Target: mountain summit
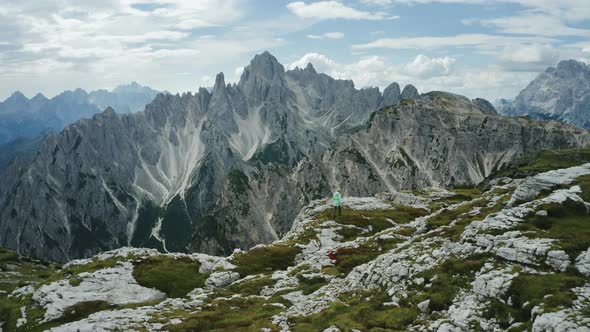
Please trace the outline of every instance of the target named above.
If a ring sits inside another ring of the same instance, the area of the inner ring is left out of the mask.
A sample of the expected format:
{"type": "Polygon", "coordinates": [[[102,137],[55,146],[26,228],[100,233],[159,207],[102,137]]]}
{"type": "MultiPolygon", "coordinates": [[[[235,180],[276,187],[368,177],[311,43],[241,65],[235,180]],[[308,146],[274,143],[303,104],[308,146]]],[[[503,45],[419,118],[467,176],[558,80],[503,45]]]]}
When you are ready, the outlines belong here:
{"type": "Polygon", "coordinates": [[[328,196],[334,188],[340,187],[345,196],[370,196],[381,192],[441,185],[470,185],[481,182],[494,170],[525,154],[547,148],[585,147],[590,144],[589,132],[561,123],[499,117],[488,102],[442,92],[420,94],[410,85],[400,94],[398,84],[393,84],[382,94],[378,88],[356,89],[352,81],[335,79],[307,68],[286,71],[270,53],[256,55],[245,69],[238,84],[226,85],[221,73],[211,93],[204,89],[180,95],[160,94],[142,112],[121,115],[105,112],[67,127],[58,135],[48,135],[33,161],[25,168],[9,169],[10,178],[0,179],[5,185],[0,190],[0,245],[34,256],[61,261],[90,256],[105,250],[131,245],[156,248],[163,251],[227,254],[238,248],[246,249],[261,243],[270,243],[289,231],[300,208],[312,200],[328,196]]]}
{"type": "Polygon", "coordinates": [[[517,96],[513,104],[509,107],[503,106],[502,114],[514,116],[528,115],[534,118],[560,120],[581,127],[590,129],[590,67],[584,63],[576,60],[566,60],[560,62],[555,68],[551,67],[540,74],[517,96]]]}

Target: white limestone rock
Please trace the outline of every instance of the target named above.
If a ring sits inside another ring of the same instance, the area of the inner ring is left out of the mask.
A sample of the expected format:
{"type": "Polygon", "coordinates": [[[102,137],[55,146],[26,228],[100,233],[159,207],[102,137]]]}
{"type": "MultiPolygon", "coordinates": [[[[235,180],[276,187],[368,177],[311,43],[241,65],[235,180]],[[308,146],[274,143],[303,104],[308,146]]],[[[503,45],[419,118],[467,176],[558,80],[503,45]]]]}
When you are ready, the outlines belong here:
{"type": "Polygon", "coordinates": [[[454,303],[449,308],[445,317],[432,324],[435,326],[442,324],[435,330],[440,331],[465,331],[469,330],[469,323],[473,320],[479,319],[480,313],[483,308],[485,308],[485,304],[479,301],[477,295],[473,294],[462,294],[454,300],[454,303]]]}
{"type": "Polygon", "coordinates": [[[161,324],[155,325],[148,324],[153,315],[161,311],[159,308],[149,307],[143,307],[131,309],[101,311],[93,314],[86,318],[75,322],[68,323],[58,327],[52,328],[50,332],[93,331],[99,332],[106,331],[121,331],[153,330],[158,330],[162,327],[161,324]]]}
{"type": "Polygon", "coordinates": [[[538,216],[547,216],[548,214],[549,213],[545,210],[540,210],[536,212],[535,215],[538,216]]]}
{"type": "Polygon", "coordinates": [[[518,275],[511,273],[507,268],[503,270],[492,270],[478,274],[472,284],[474,293],[484,298],[498,298],[506,292],[510,286],[512,279],[518,275]]]}
{"type": "MultiPolygon", "coordinates": [[[[590,325],[582,326],[575,320],[574,316],[570,310],[562,310],[555,312],[545,313],[536,317],[533,324],[532,332],[544,332],[548,331],[553,332],[567,332],[571,331],[584,332],[590,332],[590,325]]],[[[588,324],[588,319],[586,319],[586,324],[588,324]]]]}
{"type": "Polygon", "coordinates": [[[581,253],[576,259],[576,268],[578,271],[586,276],[590,276],[590,249],[589,247],[586,251],[581,253]]]}
{"type": "Polygon", "coordinates": [[[206,281],[206,285],[210,287],[224,287],[232,283],[240,278],[240,276],[237,272],[229,271],[220,271],[211,273],[206,281]]]}
{"type": "Polygon", "coordinates": [[[116,267],[103,269],[92,273],[85,273],[78,275],[84,280],[77,286],[73,286],[66,280],[59,281],[40,287],[33,295],[33,299],[45,308],[46,312],[43,321],[46,322],[61,317],[65,309],[77,303],[85,301],[105,301],[112,304],[127,304],[161,300],[165,298],[165,294],[157,290],[143,287],[136,282],[132,275],[133,265],[129,262],[122,262],[116,267]]]}
{"type": "Polygon", "coordinates": [[[566,185],[571,183],[576,178],[590,173],[590,162],[582,165],[563,169],[554,170],[538,174],[528,178],[517,187],[508,204],[511,206],[518,202],[526,202],[536,198],[541,191],[549,190],[559,185],[566,185]]]}
{"type": "Polygon", "coordinates": [[[418,304],[417,306],[420,311],[424,313],[430,312],[429,311],[430,299],[428,299],[424,301],[419,303],[418,304]]]}
{"type": "Polygon", "coordinates": [[[552,250],[547,253],[547,257],[546,261],[548,265],[549,265],[553,268],[560,271],[565,271],[570,264],[570,260],[569,256],[565,251],[561,250],[552,250]]]}
{"type": "Polygon", "coordinates": [[[477,244],[487,248],[493,251],[499,256],[509,261],[532,265],[538,265],[545,259],[547,252],[551,249],[552,239],[530,239],[526,237],[517,237],[518,232],[508,232],[498,236],[489,235],[478,235],[476,239],[477,244]]]}
{"type": "Polygon", "coordinates": [[[27,323],[26,307],[24,306],[20,307],[21,317],[17,319],[16,327],[18,328],[27,323]]]}

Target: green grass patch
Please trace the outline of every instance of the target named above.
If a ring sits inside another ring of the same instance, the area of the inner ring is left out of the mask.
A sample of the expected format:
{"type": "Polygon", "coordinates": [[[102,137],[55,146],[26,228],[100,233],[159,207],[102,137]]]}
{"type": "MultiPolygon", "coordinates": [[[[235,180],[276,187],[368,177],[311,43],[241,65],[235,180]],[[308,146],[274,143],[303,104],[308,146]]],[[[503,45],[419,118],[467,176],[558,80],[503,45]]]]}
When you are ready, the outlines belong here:
{"type": "Polygon", "coordinates": [[[482,196],[484,192],[483,193],[482,189],[476,186],[471,186],[467,187],[462,187],[464,188],[457,187],[450,190],[456,194],[450,198],[457,197],[461,198],[464,200],[470,200],[478,198],[482,196]]]}
{"type": "Polygon", "coordinates": [[[414,234],[418,230],[414,227],[402,227],[397,229],[393,232],[389,233],[390,234],[394,234],[404,236],[410,236],[414,234]]]}
{"type": "Polygon", "coordinates": [[[242,297],[229,300],[216,300],[210,305],[204,307],[202,311],[184,317],[184,321],[178,325],[166,325],[165,329],[173,332],[178,331],[259,331],[263,328],[270,328],[273,330],[279,330],[271,322],[271,317],[284,309],[271,305],[265,300],[261,298],[244,298],[242,297]]]}
{"type": "Polygon", "coordinates": [[[590,202],[590,174],[582,176],[581,176],[575,179],[575,181],[571,184],[574,185],[578,185],[580,186],[582,190],[582,194],[580,195],[583,200],[587,202],[590,202]]]}
{"type": "Polygon", "coordinates": [[[111,268],[115,267],[119,261],[124,259],[120,257],[112,257],[107,259],[103,260],[94,259],[90,262],[86,264],[69,266],[69,267],[61,271],[63,275],[77,275],[84,272],[92,273],[102,269],[111,268]]]}
{"type": "Polygon", "coordinates": [[[316,226],[318,225],[306,225],[303,231],[296,237],[295,238],[285,242],[286,245],[293,246],[297,244],[307,245],[312,240],[317,240],[318,238],[316,232],[316,226]]]}
{"type": "Polygon", "coordinates": [[[0,322],[5,322],[2,326],[3,331],[11,332],[16,330],[16,321],[21,317],[20,306],[19,304],[14,302],[9,299],[0,298],[0,322]]]}
{"type": "Polygon", "coordinates": [[[454,221],[461,215],[470,212],[474,208],[484,203],[480,199],[460,206],[452,209],[446,209],[442,211],[436,215],[432,217],[427,220],[427,228],[430,230],[438,227],[450,225],[454,221]]]}
{"type": "Polygon", "coordinates": [[[530,324],[532,308],[536,306],[541,305],[546,313],[558,310],[563,307],[571,307],[572,303],[576,296],[572,288],[581,286],[585,283],[585,278],[572,272],[562,272],[564,273],[546,274],[522,274],[512,280],[511,285],[506,293],[505,297],[511,296],[512,301],[512,305],[508,305],[497,300],[493,301],[484,313],[484,317],[489,318],[496,317],[503,328],[508,328],[512,323],[512,318],[517,322],[527,322],[530,324]]]}
{"type": "Polygon", "coordinates": [[[307,277],[299,275],[298,278],[300,283],[299,290],[300,290],[306,295],[310,294],[314,292],[324,286],[328,284],[328,281],[323,277],[321,276],[307,277]]]}
{"type": "Polygon", "coordinates": [[[11,250],[3,248],[0,248],[0,261],[1,263],[10,262],[18,262],[19,260],[19,255],[15,252],[11,250]]]}
{"type": "Polygon", "coordinates": [[[292,266],[296,255],[301,252],[301,249],[290,246],[280,245],[273,245],[254,248],[244,253],[235,254],[232,263],[238,267],[234,270],[237,272],[243,277],[250,275],[265,273],[280,270],[285,270],[290,266],[292,266]]]}
{"type": "Polygon", "coordinates": [[[544,216],[532,215],[525,219],[525,223],[519,225],[517,229],[523,231],[527,237],[536,238],[546,238],[557,239],[554,243],[567,252],[570,258],[574,259],[583,251],[590,247],[590,217],[583,203],[568,200],[562,204],[553,203],[544,205],[539,207],[540,210],[546,210],[548,215],[544,216]]]}
{"type": "Polygon", "coordinates": [[[133,276],[140,285],[145,287],[157,289],[165,293],[170,297],[183,297],[195,288],[204,287],[208,275],[199,273],[200,263],[187,257],[177,258],[166,256],[153,256],[134,264],[133,276]]]}
{"type": "Polygon", "coordinates": [[[97,312],[113,308],[115,307],[105,301],[86,301],[84,302],[80,302],[76,304],[65,309],[62,317],[56,321],[60,323],[64,323],[76,321],[87,317],[91,314],[97,312]]]}
{"type": "MultiPolygon", "coordinates": [[[[417,218],[428,214],[428,210],[401,205],[394,205],[391,209],[369,210],[355,210],[345,207],[342,211],[342,215],[336,217],[336,223],[349,226],[355,226],[359,228],[347,227],[343,227],[337,233],[343,237],[343,241],[350,241],[355,239],[360,236],[371,236],[377,233],[394,226],[392,222],[402,225],[411,222],[417,218]]],[[[318,220],[324,221],[333,220],[332,211],[328,210],[323,212],[317,216],[318,220]]]]}
{"type": "Polygon", "coordinates": [[[475,276],[475,273],[480,270],[485,263],[490,257],[488,254],[478,254],[466,258],[452,257],[430,270],[422,272],[417,276],[425,279],[424,285],[417,287],[416,291],[411,294],[409,302],[413,304],[417,304],[425,300],[430,299],[430,310],[435,311],[447,310],[452,303],[456,295],[462,288],[469,287],[475,276]],[[429,283],[433,284],[428,289],[424,286],[429,283]]]}
{"type": "Polygon", "coordinates": [[[470,188],[458,188],[452,189],[453,195],[448,197],[444,197],[433,199],[429,206],[430,211],[434,211],[459,203],[473,200],[481,197],[483,193],[481,189],[477,187],[472,187],[470,188]]]}
{"type": "Polygon", "coordinates": [[[335,261],[335,267],[339,274],[348,274],[355,267],[368,262],[374,259],[378,256],[396,247],[403,240],[395,238],[394,239],[382,240],[375,240],[375,242],[366,243],[356,248],[341,248],[333,252],[328,256],[335,261]]]}
{"type": "Polygon", "coordinates": [[[356,294],[349,296],[344,295],[342,301],[332,303],[328,308],[317,314],[306,316],[293,317],[290,321],[293,325],[293,330],[297,332],[302,331],[322,331],[331,326],[335,326],[344,331],[349,331],[353,329],[364,331],[385,331],[406,330],[408,325],[415,321],[420,312],[416,307],[392,307],[384,306],[383,303],[390,301],[385,290],[375,290],[361,294],[356,294]]]}
{"type": "Polygon", "coordinates": [[[585,163],[590,162],[590,149],[567,149],[563,150],[543,150],[518,159],[512,163],[492,173],[491,178],[502,177],[521,178],[548,171],[552,170],[577,166],[585,163]]]}
{"type": "MultiPolygon", "coordinates": [[[[478,220],[480,221],[484,219],[489,215],[500,211],[505,208],[505,204],[509,199],[511,195],[506,195],[501,199],[497,203],[490,207],[487,206],[487,201],[478,201],[482,206],[477,214],[461,214],[454,219],[449,221],[457,220],[454,225],[442,230],[439,235],[446,237],[454,241],[459,241],[467,225],[473,222],[478,220]]],[[[470,211],[474,207],[472,204],[471,208],[464,212],[465,213],[470,211]]]]}
{"type": "Polygon", "coordinates": [[[264,276],[238,282],[235,282],[228,286],[223,289],[219,290],[221,296],[230,296],[234,294],[240,294],[243,296],[255,295],[259,295],[263,288],[272,286],[276,282],[268,275],[264,275],[264,276]]]}
{"type": "Polygon", "coordinates": [[[45,309],[33,302],[30,295],[23,298],[8,298],[6,294],[3,295],[0,295],[0,322],[4,322],[1,327],[5,332],[20,331],[26,331],[41,332],[64,323],[66,321],[54,321],[42,324],[36,323],[44,317],[45,313],[45,309]],[[20,308],[24,306],[26,307],[27,322],[23,325],[17,328],[16,325],[19,318],[21,318],[21,312],[20,308]]]}

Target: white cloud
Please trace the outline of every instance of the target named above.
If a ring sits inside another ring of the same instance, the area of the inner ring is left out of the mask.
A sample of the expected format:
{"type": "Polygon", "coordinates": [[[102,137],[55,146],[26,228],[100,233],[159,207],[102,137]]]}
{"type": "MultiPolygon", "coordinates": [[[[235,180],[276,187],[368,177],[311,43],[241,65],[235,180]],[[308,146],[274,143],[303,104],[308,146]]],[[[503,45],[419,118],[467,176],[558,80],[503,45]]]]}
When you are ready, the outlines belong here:
{"type": "MultiPolygon", "coordinates": [[[[362,2],[386,5],[394,4],[417,5],[436,3],[448,4],[452,3],[459,4],[484,5],[511,4],[515,4],[523,6],[525,10],[508,17],[499,18],[496,23],[502,26],[508,31],[529,31],[537,35],[581,35],[588,36],[584,29],[577,29],[570,26],[566,23],[583,21],[590,19],[590,1],[586,0],[362,0],[362,2]]],[[[467,24],[474,22],[468,19],[463,22],[467,24]]]]}
{"type": "Polygon", "coordinates": [[[308,53],[288,66],[291,70],[296,67],[303,68],[311,62],[316,70],[337,78],[353,80],[356,87],[373,86],[378,86],[382,89],[393,82],[398,82],[402,87],[407,84],[414,84],[421,93],[436,90],[448,91],[465,95],[471,98],[481,97],[490,100],[515,97],[538,73],[528,72],[512,72],[504,70],[497,66],[486,66],[479,68],[455,68],[455,59],[449,57],[433,58],[422,55],[418,55],[412,60],[404,64],[394,63],[383,57],[377,56],[368,56],[351,63],[340,63],[322,54],[316,53],[308,53]]]}
{"type": "Polygon", "coordinates": [[[453,64],[456,62],[456,59],[450,57],[430,58],[424,55],[418,54],[414,60],[404,66],[404,71],[410,76],[414,76],[422,78],[425,78],[441,76],[446,76],[450,74],[452,69],[453,64]]]}
{"type": "Polygon", "coordinates": [[[499,58],[501,66],[507,69],[517,71],[541,71],[548,67],[553,65],[558,61],[560,53],[557,49],[550,45],[546,44],[534,44],[530,45],[515,45],[507,47],[500,53],[499,58]]]}
{"type": "Polygon", "coordinates": [[[392,0],[361,0],[361,2],[367,4],[371,5],[384,6],[388,6],[392,4],[393,4],[394,1],[392,0]]]}
{"type": "Polygon", "coordinates": [[[4,41],[0,48],[0,95],[8,95],[16,89],[32,94],[41,91],[49,96],[67,89],[78,87],[87,89],[106,88],[136,80],[162,90],[177,91],[196,90],[203,75],[234,68],[244,63],[255,53],[285,43],[277,38],[279,29],[258,29],[256,25],[267,21],[258,21],[249,25],[253,29],[241,31],[216,28],[221,26],[232,27],[244,16],[244,1],[238,0],[126,0],[84,1],[62,0],[58,2],[9,1],[0,3],[0,40],[4,41]],[[207,26],[207,34],[214,35],[213,39],[193,30],[207,26]]]}
{"type": "Polygon", "coordinates": [[[344,33],[340,32],[327,32],[329,33],[325,33],[324,35],[326,38],[335,39],[342,39],[344,37],[344,33]]]}
{"type": "Polygon", "coordinates": [[[479,21],[485,26],[498,28],[501,32],[511,34],[522,34],[538,36],[575,36],[590,37],[590,30],[586,29],[573,28],[569,26],[559,17],[554,14],[540,14],[526,13],[513,16],[494,18],[479,21]]]}
{"type": "Polygon", "coordinates": [[[366,56],[353,63],[343,64],[333,60],[325,55],[317,53],[307,53],[300,58],[289,65],[289,69],[300,68],[305,68],[308,63],[312,63],[316,71],[325,73],[333,77],[343,79],[352,79],[357,87],[374,86],[379,86],[383,88],[396,80],[408,83],[412,83],[419,80],[425,80],[433,77],[449,75],[452,71],[452,67],[456,60],[450,57],[434,58],[430,58],[424,55],[417,55],[414,60],[402,65],[391,63],[386,58],[379,56],[366,56]]]}
{"type": "Polygon", "coordinates": [[[336,62],[330,59],[326,56],[322,54],[311,52],[313,53],[307,53],[300,58],[289,65],[289,69],[301,68],[305,68],[310,62],[318,72],[329,73],[339,66],[336,62]]]}
{"type": "Polygon", "coordinates": [[[309,38],[312,39],[319,39],[317,40],[326,39],[341,39],[344,37],[344,33],[340,32],[328,32],[320,35],[316,35],[312,34],[306,36],[309,38]]]}
{"type": "Polygon", "coordinates": [[[209,88],[213,87],[215,82],[215,77],[208,75],[203,75],[200,80],[200,86],[204,87],[209,88]]]}
{"type": "Polygon", "coordinates": [[[329,1],[320,1],[307,4],[303,1],[292,2],[286,5],[289,11],[301,18],[322,20],[333,19],[374,20],[396,19],[400,17],[390,15],[384,12],[369,12],[349,7],[338,1],[331,0],[329,1]]]}
{"type": "Polygon", "coordinates": [[[384,58],[377,56],[367,56],[354,63],[346,64],[339,63],[322,54],[313,53],[307,53],[300,58],[289,65],[289,69],[300,68],[305,68],[310,62],[318,72],[325,73],[335,78],[344,79],[352,79],[357,87],[374,86],[385,86],[392,82],[387,76],[391,68],[386,62],[384,58]]]}
{"type": "Polygon", "coordinates": [[[400,49],[422,49],[427,48],[429,49],[447,47],[467,47],[465,46],[488,48],[494,48],[500,46],[508,46],[517,43],[547,43],[553,41],[553,39],[542,37],[518,37],[483,34],[459,34],[459,35],[439,37],[428,36],[418,37],[382,38],[376,40],[365,44],[358,44],[352,45],[353,49],[362,50],[379,48],[400,49]]]}

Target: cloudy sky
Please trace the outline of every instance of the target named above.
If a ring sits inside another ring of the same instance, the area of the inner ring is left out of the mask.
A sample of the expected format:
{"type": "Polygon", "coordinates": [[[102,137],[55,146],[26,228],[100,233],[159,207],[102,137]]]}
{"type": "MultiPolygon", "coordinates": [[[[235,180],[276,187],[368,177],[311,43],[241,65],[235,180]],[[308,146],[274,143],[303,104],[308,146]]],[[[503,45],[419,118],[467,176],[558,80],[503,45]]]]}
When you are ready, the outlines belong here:
{"type": "Polygon", "coordinates": [[[501,97],[512,98],[539,72],[563,59],[590,60],[590,0],[331,0],[327,1],[235,0],[75,0],[43,1],[0,0],[0,99],[4,99],[17,89],[29,97],[40,91],[50,97],[64,90],[80,87],[89,90],[112,87],[133,81],[159,89],[173,92],[194,91],[201,86],[211,86],[216,73],[224,71],[227,81],[238,81],[242,68],[256,54],[268,49],[287,69],[312,63],[317,70],[339,78],[353,79],[357,87],[374,86],[384,87],[394,81],[415,84],[420,91],[443,90],[493,100],[501,97]]]}

